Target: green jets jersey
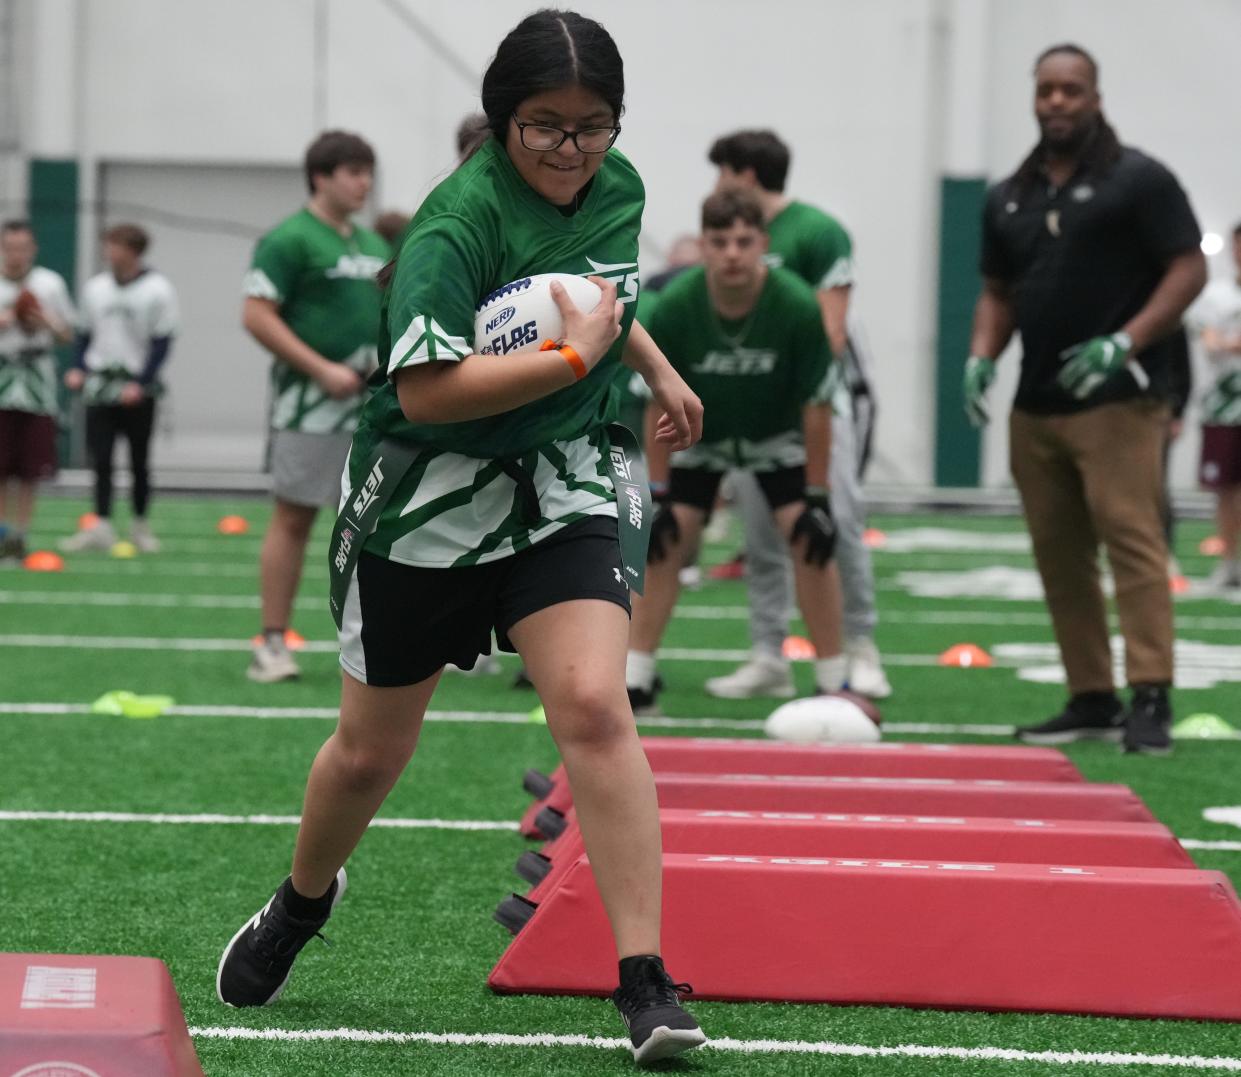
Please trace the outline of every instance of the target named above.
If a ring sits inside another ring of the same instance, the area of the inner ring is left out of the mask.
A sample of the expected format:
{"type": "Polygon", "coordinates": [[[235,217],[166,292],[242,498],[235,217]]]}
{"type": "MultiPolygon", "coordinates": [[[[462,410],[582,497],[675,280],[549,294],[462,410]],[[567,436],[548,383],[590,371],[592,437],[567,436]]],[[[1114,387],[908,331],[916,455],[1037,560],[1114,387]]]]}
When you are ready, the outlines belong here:
{"type": "Polygon", "coordinates": [[[813,288],[822,289],[851,285],[854,281],[852,261],[852,245],[849,235],[835,218],[805,203],[791,201],[768,223],[769,251],[766,260],[770,266],[782,267],[792,271],[813,288]]]}
{"type": "MultiPolygon", "coordinates": [[[[282,318],[298,338],[327,359],[347,365],[367,377],[376,366],[375,342],[379,327],[380,291],[374,279],[391,254],[387,243],[375,233],[356,227],[348,238],[304,208],[275,227],[259,241],[244,283],[244,295],[274,301],[282,318]]],[[[355,426],[363,398],[332,399],[310,378],[277,359],[271,367],[272,399],[271,428],[316,433],[350,432],[355,426]]]]}
{"type": "Polygon", "coordinates": [[[536,194],[519,176],[500,144],[492,139],[432,192],[410,223],[384,303],[378,353],[388,379],[367,400],[350,455],[350,480],[356,484],[382,439],[391,438],[421,450],[366,543],[367,550],[405,563],[432,566],[467,565],[508,555],[587,515],[615,515],[615,495],[607,474],[605,426],[615,415],[617,369],[639,291],[637,255],[645,190],[635,170],[618,151],[609,151],[573,214],[567,215],[536,194]],[[473,331],[476,309],[491,292],[530,275],[552,272],[602,276],[614,282],[624,309],[621,337],[586,378],[532,403],[489,418],[441,424],[410,424],[401,410],[393,378],[401,370],[428,362],[458,362],[474,352],[473,331]],[[524,516],[511,471],[514,463],[531,479],[540,503],[537,521],[524,516]]]}
{"type": "Polygon", "coordinates": [[[662,291],[649,329],[657,344],[704,404],[704,424],[701,444],[672,457],[674,466],[766,470],[803,464],[802,409],[806,404],[829,402],[831,354],[815,292],[792,272],[771,268],[753,310],[738,322],[721,319],[710,300],[704,268],[694,268],[680,275],[662,291]]]}

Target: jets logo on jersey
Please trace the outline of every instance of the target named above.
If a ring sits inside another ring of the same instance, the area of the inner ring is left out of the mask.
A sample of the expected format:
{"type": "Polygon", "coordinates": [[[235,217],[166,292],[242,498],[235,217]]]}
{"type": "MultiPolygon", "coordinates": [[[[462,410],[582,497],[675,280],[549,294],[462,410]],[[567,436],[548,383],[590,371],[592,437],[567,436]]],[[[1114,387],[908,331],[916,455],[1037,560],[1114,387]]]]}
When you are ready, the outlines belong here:
{"type": "Polygon", "coordinates": [[[353,510],[359,517],[363,515],[372,503],[376,493],[384,478],[380,467],[383,457],[381,456],[374,464],[370,473],[365,481],[363,488],[353,502],[353,510]]]}
{"type": "Polygon", "coordinates": [[[637,300],[640,286],[640,277],[637,263],[598,263],[587,257],[592,272],[588,275],[598,276],[613,283],[616,287],[618,300],[626,305],[637,300]]]}
{"type": "Polygon", "coordinates": [[[334,266],[325,270],[325,276],[330,279],[373,279],[384,265],[383,259],[371,255],[359,254],[341,254],[334,266]]]}
{"type": "Polygon", "coordinates": [[[712,351],[707,353],[699,364],[691,369],[696,373],[735,376],[762,375],[769,374],[775,369],[777,359],[776,352],[768,349],[737,348],[731,351],[712,351]]]}

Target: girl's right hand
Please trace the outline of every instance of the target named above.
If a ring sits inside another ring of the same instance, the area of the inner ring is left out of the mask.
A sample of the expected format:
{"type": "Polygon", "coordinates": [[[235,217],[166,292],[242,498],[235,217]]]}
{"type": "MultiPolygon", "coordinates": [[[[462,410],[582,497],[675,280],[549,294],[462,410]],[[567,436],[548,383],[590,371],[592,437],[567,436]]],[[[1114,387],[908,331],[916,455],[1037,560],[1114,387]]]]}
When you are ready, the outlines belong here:
{"type": "Polygon", "coordinates": [[[596,307],[591,312],[581,312],[559,282],[552,282],[549,292],[560,310],[564,322],[563,341],[576,351],[588,370],[593,369],[620,335],[623,304],[617,300],[615,284],[600,277],[587,277],[601,289],[602,295],[596,307]]]}

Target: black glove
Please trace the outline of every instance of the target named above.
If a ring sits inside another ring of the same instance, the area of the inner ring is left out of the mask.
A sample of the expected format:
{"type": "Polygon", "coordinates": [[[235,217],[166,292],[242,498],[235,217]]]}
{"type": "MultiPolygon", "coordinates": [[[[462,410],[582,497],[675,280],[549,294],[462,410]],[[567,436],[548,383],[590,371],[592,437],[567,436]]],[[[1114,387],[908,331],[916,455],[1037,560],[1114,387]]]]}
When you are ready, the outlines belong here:
{"type": "Polygon", "coordinates": [[[791,543],[795,548],[800,538],[806,539],[803,560],[807,564],[823,567],[832,557],[836,546],[837,530],[831,511],[829,494],[824,492],[806,493],[804,510],[794,523],[791,543]]]}
{"type": "Polygon", "coordinates": [[[680,542],[680,530],[672,510],[672,503],[667,492],[654,495],[653,499],[656,509],[652,524],[648,552],[648,563],[657,563],[663,560],[668,551],[668,546],[680,542]]]}

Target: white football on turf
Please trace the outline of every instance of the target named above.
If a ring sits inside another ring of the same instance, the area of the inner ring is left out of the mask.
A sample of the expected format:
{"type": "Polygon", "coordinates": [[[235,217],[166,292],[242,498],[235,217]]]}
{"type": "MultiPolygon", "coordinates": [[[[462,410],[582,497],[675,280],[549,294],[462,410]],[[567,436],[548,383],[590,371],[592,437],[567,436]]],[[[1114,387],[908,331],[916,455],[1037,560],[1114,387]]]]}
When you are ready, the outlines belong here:
{"type": "Polygon", "coordinates": [[[854,702],[840,696],[826,695],[797,699],[782,705],[770,714],[765,723],[765,733],[773,739],[803,744],[822,743],[876,743],[882,738],[877,722],[854,702]]]}
{"type": "Polygon", "coordinates": [[[553,281],[560,283],[580,310],[591,311],[598,305],[602,292],[596,284],[582,277],[564,273],[548,273],[535,275],[512,282],[483,297],[477,308],[474,329],[474,347],[477,354],[506,355],[539,350],[545,341],[562,341],[563,319],[549,288],[553,281]]]}

